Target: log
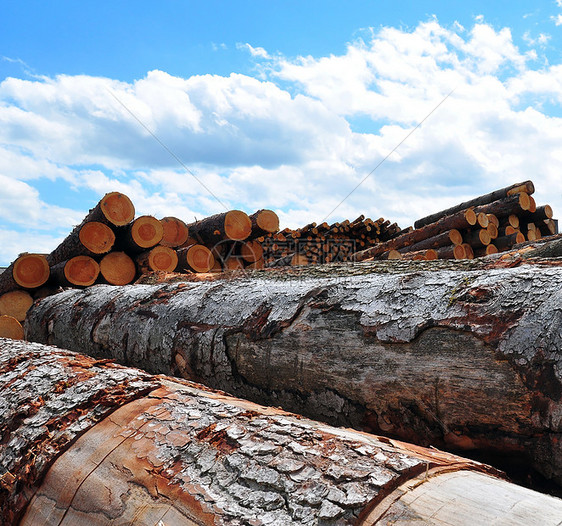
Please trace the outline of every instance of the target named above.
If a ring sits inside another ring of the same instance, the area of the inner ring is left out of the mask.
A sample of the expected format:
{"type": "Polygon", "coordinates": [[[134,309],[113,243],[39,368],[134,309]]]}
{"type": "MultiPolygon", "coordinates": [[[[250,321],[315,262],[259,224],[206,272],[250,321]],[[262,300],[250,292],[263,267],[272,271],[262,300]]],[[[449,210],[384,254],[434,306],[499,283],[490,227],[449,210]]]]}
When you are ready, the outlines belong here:
{"type": "Polygon", "coordinates": [[[452,229],[465,229],[475,225],[478,219],[473,209],[467,209],[459,212],[453,215],[444,217],[438,221],[414,230],[394,238],[386,242],[378,244],[368,249],[355,253],[354,258],[355,261],[360,261],[377,256],[390,250],[398,250],[402,248],[432,237],[452,229]]]}
{"type": "Polygon", "coordinates": [[[30,254],[26,253],[21,255],[5,270],[0,275],[0,295],[22,288],[29,289],[35,289],[40,287],[47,282],[50,274],[49,265],[45,256],[41,254],[30,254]]]}
{"type": "Polygon", "coordinates": [[[465,258],[468,259],[474,259],[475,256],[474,253],[472,246],[467,243],[463,243],[461,246],[464,248],[465,252],[465,258]]]}
{"type": "Polygon", "coordinates": [[[177,251],[178,263],[178,268],[181,270],[186,270],[205,273],[210,271],[214,266],[215,260],[210,250],[206,247],[200,244],[197,244],[182,248],[177,251]]]}
{"type": "Polygon", "coordinates": [[[100,262],[100,275],[106,283],[113,285],[126,285],[132,282],[136,276],[136,267],[134,261],[124,252],[117,251],[108,253],[100,262]]]}
{"type": "Polygon", "coordinates": [[[139,217],[132,222],[119,230],[116,243],[116,248],[127,253],[137,254],[142,252],[159,244],[163,237],[164,231],[163,224],[153,216],[145,215],[139,217]]]}
{"type": "Polygon", "coordinates": [[[510,248],[514,245],[525,241],[525,236],[521,232],[517,232],[512,234],[499,237],[494,240],[494,244],[500,252],[506,250],[510,248]]]}
{"type": "Polygon", "coordinates": [[[331,427],[277,409],[263,407],[193,383],[156,376],[55,348],[0,339],[0,391],[4,402],[0,407],[0,429],[9,447],[0,448],[0,522],[25,526],[60,524],[98,525],[102,524],[193,525],[229,524],[360,525],[382,524],[404,514],[427,524],[443,524],[445,516],[454,517],[453,524],[473,524],[475,516],[487,523],[555,525],[559,522],[562,500],[511,484],[490,466],[437,450],[421,448],[384,437],[331,427]]]}
{"type": "Polygon", "coordinates": [[[498,248],[493,243],[489,243],[491,244],[475,249],[474,250],[474,256],[477,257],[482,257],[498,253],[498,248]]]}
{"type": "Polygon", "coordinates": [[[59,263],[51,268],[51,276],[52,282],[55,286],[68,287],[87,287],[93,285],[96,281],[100,272],[100,266],[92,257],[81,255],[59,263]]]}
{"type": "Polygon", "coordinates": [[[463,243],[462,235],[459,230],[453,229],[448,231],[426,239],[398,250],[400,253],[443,247],[451,244],[458,245],[463,243]]]}
{"type": "Polygon", "coordinates": [[[558,484],[562,483],[562,402],[562,377],[559,350],[562,346],[561,275],[558,267],[532,266],[478,270],[478,261],[397,261],[261,271],[241,277],[209,282],[113,288],[99,285],[86,291],[70,290],[34,303],[26,319],[26,338],[117,359],[153,372],[185,375],[231,393],[341,425],[398,436],[409,441],[502,456],[508,465],[516,458],[558,484]]]}
{"type": "Polygon", "coordinates": [[[553,215],[553,211],[550,205],[544,205],[537,208],[535,212],[525,211],[518,216],[526,222],[538,222],[539,220],[552,219],[553,215]]]}
{"type": "Polygon", "coordinates": [[[498,237],[499,233],[498,227],[493,223],[489,223],[488,227],[486,229],[492,241],[498,237]]]}
{"type": "Polygon", "coordinates": [[[455,245],[444,247],[442,247],[437,250],[437,259],[466,259],[466,251],[463,245],[461,244],[459,245],[455,245]]]}
{"type": "Polygon", "coordinates": [[[463,233],[463,237],[465,242],[470,245],[474,248],[476,248],[488,245],[491,241],[491,237],[487,229],[481,229],[477,230],[471,230],[463,233]]]}
{"type": "Polygon", "coordinates": [[[279,231],[279,217],[273,210],[262,209],[249,216],[251,223],[251,237],[254,238],[258,237],[279,231]]]}
{"type": "Polygon", "coordinates": [[[14,317],[9,315],[0,315],[0,338],[7,338],[15,340],[24,340],[24,330],[22,326],[18,320],[14,317]]]}
{"type": "Polygon", "coordinates": [[[528,211],[531,205],[530,196],[525,193],[520,193],[518,194],[509,196],[489,204],[480,206],[474,209],[476,214],[494,214],[496,217],[501,218],[508,217],[513,214],[519,214],[525,211],[528,211]]]}
{"type": "Polygon", "coordinates": [[[182,246],[187,240],[189,236],[189,231],[185,222],[176,217],[168,216],[160,220],[163,227],[163,236],[160,244],[166,247],[175,248],[182,246]]]}
{"type": "Polygon", "coordinates": [[[530,194],[534,193],[534,186],[531,180],[512,185],[475,198],[459,204],[439,212],[431,214],[414,222],[414,228],[420,228],[428,224],[434,223],[443,217],[454,214],[460,211],[470,208],[488,204],[512,195],[523,193],[530,194]]]}
{"type": "Polygon", "coordinates": [[[99,221],[86,221],[77,227],[63,240],[61,244],[47,256],[48,263],[51,267],[80,255],[94,257],[99,255],[108,253],[113,247],[116,239],[114,231],[106,224],[99,221]]]}
{"type": "Polygon", "coordinates": [[[21,322],[24,320],[26,315],[34,300],[32,296],[27,291],[21,290],[13,290],[15,291],[8,292],[0,296],[0,315],[6,315],[14,317],[17,320],[21,322]]]}
{"type": "Polygon", "coordinates": [[[252,223],[248,215],[242,211],[232,210],[227,212],[214,215],[188,225],[190,236],[196,239],[199,243],[207,246],[210,248],[217,243],[230,240],[235,241],[242,241],[248,238],[252,231],[252,223]]]}
{"type": "Polygon", "coordinates": [[[292,253],[282,257],[274,260],[266,264],[266,268],[284,267],[289,266],[305,266],[309,265],[309,258],[305,255],[297,253],[292,253]]]}
{"type": "Polygon", "coordinates": [[[170,246],[158,245],[157,246],[136,256],[135,261],[137,268],[140,273],[155,272],[159,271],[168,272],[172,272],[178,267],[178,257],[176,251],[169,247],[170,246]]]}
{"type": "Polygon", "coordinates": [[[263,250],[262,246],[259,242],[255,241],[248,241],[240,244],[239,249],[239,254],[243,259],[249,263],[253,263],[259,260],[263,259],[263,250]]]}

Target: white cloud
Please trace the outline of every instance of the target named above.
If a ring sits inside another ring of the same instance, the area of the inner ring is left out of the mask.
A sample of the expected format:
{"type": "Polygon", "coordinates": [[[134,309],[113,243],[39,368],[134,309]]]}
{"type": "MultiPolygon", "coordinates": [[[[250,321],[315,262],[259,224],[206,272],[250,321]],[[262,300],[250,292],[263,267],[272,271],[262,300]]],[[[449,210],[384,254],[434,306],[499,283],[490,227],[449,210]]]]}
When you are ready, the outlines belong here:
{"type": "MultiPolygon", "coordinates": [[[[405,227],[419,216],[528,177],[535,180],[539,204],[550,203],[558,214],[562,207],[562,155],[558,153],[562,137],[562,64],[537,66],[531,59],[535,51],[520,52],[508,28],[494,29],[480,18],[472,28],[444,27],[434,18],[409,31],[389,27],[370,32],[370,37],[349,43],[343,55],[292,57],[272,56],[265,48],[243,46],[262,67],[262,79],[234,73],[229,76],[203,75],[184,78],[153,70],[142,79],[129,83],[106,78],[83,76],[62,76],[29,80],[10,78],[0,83],[0,182],[6,190],[1,196],[0,226],[12,241],[17,231],[36,232],[42,244],[49,238],[36,225],[39,216],[49,216],[44,229],[52,229],[53,243],[60,235],[56,225],[73,225],[86,213],[46,192],[49,183],[63,184],[98,198],[108,191],[120,190],[131,197],[139,214],[177,215],[188,221],[222,210],[219,201],[250,212],[266,206],[279,212],[284,227],[322,220],[454,87],[456,92],[419,128],[338,208],[331,220],[365,214],[376,218],[383,216],[405,227]],[[212,191],[208,193],[152,136],[150,131],[212,191]]],[[[548,34],[526,39],[539,47],[548,43],[548,34]]],[[[36,250],[33,245],[18,250],[36,250]]]]}

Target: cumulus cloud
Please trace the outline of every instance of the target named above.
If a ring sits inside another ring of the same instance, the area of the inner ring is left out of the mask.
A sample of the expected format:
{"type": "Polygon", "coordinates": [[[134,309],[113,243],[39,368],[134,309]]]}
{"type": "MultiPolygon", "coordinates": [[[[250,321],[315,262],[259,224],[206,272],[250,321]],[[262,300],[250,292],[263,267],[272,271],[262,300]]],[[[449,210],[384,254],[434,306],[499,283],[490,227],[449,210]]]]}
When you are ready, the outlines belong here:
{"type": "MultiPolygon", "coordinates": [[[[340,55],[285,57],[248,44],[241,46],[261,68],[258,78],[235,73],[228,76],[200,75],[184,78],[156,70],[133,82],[81,75],[24,79],[8,78],[0,82],[0,182],[6,190],[1,199],[0,227],[10,239],[17,239],[17,232],[37,231],[42,243],[48,238],[34,226],[41,213],[50,216],[43,228],[53,230],[52,242],[58,239],[60,228],[71,228],[87,210],[78,200],[67,202],[48,192],[49,183],[63,184],[99,199],[105,192],[117,190],[131,196],[140,214],[177,215],[189,221],[222,210],[222,204],[251,211],[268,206],[278,212],[285,227],[323,220],[337,206],[333,219],[360,215],[383,216],[406,226],[420,216],[493,189],[531,177],[537,185],[537,200],[562,211],[560,139],[562,135],[562,65],[536,65],[536,49],[519,50],[509,28],[494,28],[478,17],[473,27],[443,26],[434,18],[410,30],[384,27],[350,43],[340,55]],[[455,87],[454,94],[342,203],[342,199],[455,87]]],[[[541,47],[548,43],[548,35],[527,36],[527,45],[541,47]]],[[[5,262],[21,250],[34,250],[35,246],[19,247],[15,243],[4,251],[5,262]]]]}

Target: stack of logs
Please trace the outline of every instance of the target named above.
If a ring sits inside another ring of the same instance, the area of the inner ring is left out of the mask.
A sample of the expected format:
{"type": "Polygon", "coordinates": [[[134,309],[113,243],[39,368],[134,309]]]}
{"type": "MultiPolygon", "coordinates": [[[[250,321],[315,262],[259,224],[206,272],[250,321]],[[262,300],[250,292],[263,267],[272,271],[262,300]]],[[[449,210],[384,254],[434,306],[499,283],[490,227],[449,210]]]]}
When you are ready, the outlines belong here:
{"type": "Polygon", "coordinates": [[[397,224],[381,218],[375,221],[362,215],[352,221],[347,220],[331,224],[324,222],[320,224],[312,223],[295,230],[287,229],[258,238],[257,241],[261,244],[265,266],[271,267],[275,266],[317,264],[349,261],[355,252],[389,240],[398,235],[401,231],[397,224]]]}
{"type": "Polygon", "coordinates": [[[356,253],[353,258],[357,261],[377,259],[416,259],[423,260],[446,259],[470,259],[508,250],[517,244],[526,241],[533,241],[558,233],[557,221],[552,219],[553,213],[549,205],[537,206],[531,194],[535,192],[532,181],[524,181],[475,198],[418,220],[414,224],[415,228],[386,242],[356,253]]]}

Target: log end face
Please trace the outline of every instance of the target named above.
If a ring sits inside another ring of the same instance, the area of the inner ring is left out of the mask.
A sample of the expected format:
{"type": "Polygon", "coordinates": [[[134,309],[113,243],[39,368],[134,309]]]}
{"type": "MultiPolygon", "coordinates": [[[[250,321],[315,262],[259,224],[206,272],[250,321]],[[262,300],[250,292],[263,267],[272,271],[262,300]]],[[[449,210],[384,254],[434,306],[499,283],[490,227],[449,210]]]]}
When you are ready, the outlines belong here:
{"type": "Polygon", "coordinates": [[[274,211],[270,210],[262,210],[258,212],[256,222],[258,226],[261,230],[271,233],[279,232],[279,217],[274,211]]]}
{"type": "Polygon", "coordinates": [[[158,246],[151,250],[149,257],[149,265],[153,271],[158,271],[173,272],[176,268],[178,264],[178,256],[174,250],[165,246],[158,246]]]}
{"type": "Polygon", "coordinates": [[[249,216],[244,212],[236,210],[232,210],[226,213],[224,224],[224,229],[227,237],[232,240],[241,241],[246,239],[251,235],[252,225],[249,216]]]}
{"type": "Polygon", "coordinates": [[[33,298],[28,292],[21,290],[14,290],[16,291],[11,291],[0,296],[0,315],[7,315],[12,316],[21,322],[24,321],[27,312],[33,303],[33,298]]]}
{"type": "Polygon", "coordinates": [[[163,226],[161,222],[152,216],[141,216],[134,221],[131,230],[131,235],[135,244],[142,248],[149,248],[158,244],[162,239],[164,232],[163,226]]]}
{"type": "Polygon", "coordinates": [[[103,277],[109,284],[116,285],[125,285],[131,283],[135,277],[136,273],[136,267],[132,259],[125,252],[111,252],[103,258],[100,264],[100,271],[103,277]]]}
{"type": "Polygon", "coordinates": [[[13,271],[13,277],[17,284],[25,288],[36,288],[45,284],[50,276],[50,272],[49,265],[45,256],[40,254],[24,254],[18,258],[14,264],[13,271]]]}
{"type": "Polygon", "coordinates": [[[112,229],[104,223],[92,221],[85,224],[80,230],[79,235],[79,239],[83,246],[91,252],[95,254],[104,254],[110,251],[115,242],[115,235],[112,229]]]}
{"type": "Polygon", "coordinates": [[[116,226],[123,226],[129,223],[134,219],[135,209],[131,200],[125,195],[119,192],[112,192],[105,195],[100,202],[100,207],[103,214],[110,223],[116,226]]]}
{"type": "Polygon", "coordinates": [[[78,286],[90,286],[94,284],[97,279],[100,272],[99,264],[92,258],[88,256],[76,256],[67,262],[64,268],[64,273],[67,280],[71,283],[78,286]]]}
{"type": "Polygon", "coordinates": [[[189,232],[187,225],[183,221],[178,218],[169,216],[171,217],[166,217],[160,220],[163,228],[163,236],[160,243],[165,246],[175,248],[183,245],[188,240],[189,232]]]}
{"type": "Polygon", "coordinates": [[[15,340],[24,340],[24,331],[22,326],[18,320],[14,316],[2,315],[0,317],[0,338],[7,338],[15,340]]]}

